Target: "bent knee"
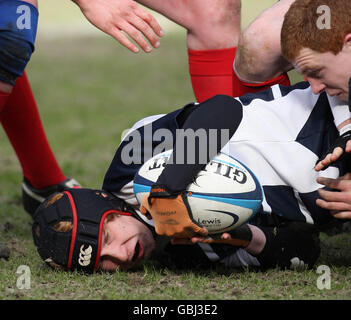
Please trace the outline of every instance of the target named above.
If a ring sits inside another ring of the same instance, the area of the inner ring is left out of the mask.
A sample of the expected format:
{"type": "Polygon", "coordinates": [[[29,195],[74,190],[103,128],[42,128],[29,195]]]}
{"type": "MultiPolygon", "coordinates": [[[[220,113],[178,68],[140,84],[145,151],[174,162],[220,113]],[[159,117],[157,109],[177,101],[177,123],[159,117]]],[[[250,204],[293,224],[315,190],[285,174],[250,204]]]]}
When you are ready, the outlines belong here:
{"type": "Polygon", "coordinates": [[[280,46],[274,50],[274,47],[270,45],[270,40],[265,36],[261,35],[266,34],[256,28],[251,28],[245,31],[241,36],[239,40],[238,47],[235,59],[235,70],[238,74],[238,76],[246,80],[250,80],[254,81],[258,78],[265,78],[267,75],[266,68],[267,70],[267,65],[272,59],[272,55],[279,56],[280,54],[280,46]]]}
{"type": "Polygon", "coordinates": [[[239,41],[238,48],[235,60],[235,70],[240,79],[256,82],[262,82],[275,77],[284,72],[293,69],[289,62],[285,60],[281,54],[280,36],[281,28],[284,18],[285,13],[294,0],[285,0],[277,3],[272,7],[263,12],[259,17],[250,24],[246,30],[242,32],[239,41]]]}
{"type": "Polygon", "coordinates": [[[262,34],[267,34],[264,32],[260,32],[255,30],[251,30],[241,35],[238,46],[234,62],[234,70],[240,80],[247,82],[263,82],[281,75],[282,73],[290,71],[292,68],[291,64],[281,55],[281,50],[279,36],[275,37],[269,36],[262,37],[262,34]]]}

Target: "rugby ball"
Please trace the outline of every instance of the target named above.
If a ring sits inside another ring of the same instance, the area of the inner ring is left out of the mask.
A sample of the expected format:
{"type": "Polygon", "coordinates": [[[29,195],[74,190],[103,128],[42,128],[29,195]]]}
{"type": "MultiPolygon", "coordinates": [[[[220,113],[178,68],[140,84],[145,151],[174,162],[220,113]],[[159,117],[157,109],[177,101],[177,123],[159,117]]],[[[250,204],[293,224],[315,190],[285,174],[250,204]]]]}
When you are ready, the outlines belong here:
{"type": "MultiPolygon", "coordinates": [[[[193,182],[186,188],[188,202],[192,212],[193,218],[199,225],[207,228],[210,234],[220,233],[231,230],[249,221],[256,213],[260,208],[263,198],[263,193],[262,188],[258,180],[251,170],[235,159],[223,153],[219,153],[198,174],[193,182]]],[[[133,186],[135,195],[140,205],[143,197],[149,193],[152,185],[156,182],[171,155],[172,149],[155,156],[144,163],[135,176],[133,186]]]]}

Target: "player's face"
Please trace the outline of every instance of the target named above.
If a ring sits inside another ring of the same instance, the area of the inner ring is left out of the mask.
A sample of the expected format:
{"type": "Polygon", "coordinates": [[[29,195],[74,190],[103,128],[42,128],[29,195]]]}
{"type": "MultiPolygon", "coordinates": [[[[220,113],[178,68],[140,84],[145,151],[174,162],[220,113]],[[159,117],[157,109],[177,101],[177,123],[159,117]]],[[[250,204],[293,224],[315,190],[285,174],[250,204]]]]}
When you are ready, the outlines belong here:
{"type": "Polygon", "coordinates": [[[348,83],[351,76],[351,51],[348,45],[345,45],[342,51],[335,55],[331,52],[321,53],[312,50],[308,48],[303,48],[300,53],[295,62],[295,68],[303,75],[307,78],[311,85],[312,90],[316,94],[326,91],[331,96],[338,96],[338,98],[344,101],[348,101],[348,83]]]}
{"type": "Polygon", "coordinates": [[[124,270],[128,269],[132,267],[141,260],[148,257],[154,249],[155,243],[151,231],[142,223],[136,219],[130,216],[118,216],[114,219],[106,222],[104,229],[101,248],[100,269],[105,271],[124,270]]]}

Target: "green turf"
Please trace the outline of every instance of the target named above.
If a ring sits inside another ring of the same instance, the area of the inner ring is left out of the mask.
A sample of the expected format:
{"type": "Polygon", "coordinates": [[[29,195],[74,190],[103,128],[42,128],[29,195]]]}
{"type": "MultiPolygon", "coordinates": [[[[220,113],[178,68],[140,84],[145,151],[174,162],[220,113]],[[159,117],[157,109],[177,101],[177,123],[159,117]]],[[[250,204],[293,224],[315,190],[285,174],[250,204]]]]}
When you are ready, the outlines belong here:
{"type": "MultiPolygon", "coordinates": [[[[95,36],[52,38],[41,32],[39,36],[37,50],[28,68],[28,72],[50,143],[66,175],[74,177],[86,187],[99,188],[119,142],[121,133],[142,117],[158,113],[165,113],[194,100],[189,80],[184,32],[181,30],[164,38],[161,48],[149,55],[143,54],[135,55],[122,48],[106,36],[95,36]]],[[[19,164],[2,130],[0,136],[0,239],[12,249],[9,261],[0,260],[0,299],[54,299],[154,299],[158,300],[179,299],[223,299],[227,300],[248,299],[351,299],[351,274],[349,268],[351,261],[351,234],[347,233],[331,237],[323,235],[323,247],[322,254],[314,269],[300,272],[272,270],[265,272],[255,272],[218,269],[178,271],[168,269],[149,263],[133,271],[89,276],[53,271],[45,266],[36,252],[31,235],[31,219],[21,206],[20,193],[21,173],[19,164]],[[327,265],[331,270],[331,289],[319,290],[316,281],[320,275],[316,272],[318,265],[327,265]],[[16,272],[21,265],[29,266],[31,273],[30,289],[19,289],[17,283],[20,276],[16,272]]],[[[67,20],[77,21],[74,15],[67,20]]],[[[45,12],[49,12],[49,7],[43,6],[45,12]]]]}

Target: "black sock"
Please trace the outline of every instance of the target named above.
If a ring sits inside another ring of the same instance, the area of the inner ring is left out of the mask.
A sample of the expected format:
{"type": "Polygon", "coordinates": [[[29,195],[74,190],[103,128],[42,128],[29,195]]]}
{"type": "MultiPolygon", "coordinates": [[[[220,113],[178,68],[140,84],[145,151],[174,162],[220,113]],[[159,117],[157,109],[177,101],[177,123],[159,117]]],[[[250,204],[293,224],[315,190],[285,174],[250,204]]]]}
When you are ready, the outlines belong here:
{"type": "Polygon", "coordinates": [[[259,227],[264,233],[266,237],[266,245],[260,254],[256,255],[256,257],[260,263],[262,268],[273,268],[278,266],[283,269],[292,268],[295,262],[297,261],[311,269],[318,258],[320,253],[319,238],[319,233],[313,225],[297,222],[290,222],[286,226],[278,227],[259,227]]]}

